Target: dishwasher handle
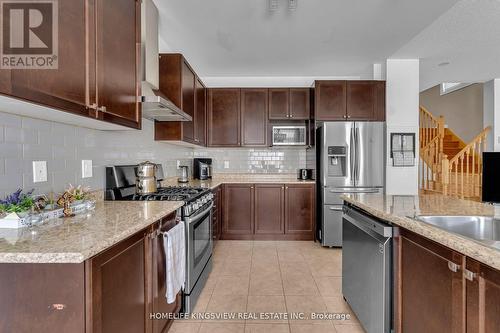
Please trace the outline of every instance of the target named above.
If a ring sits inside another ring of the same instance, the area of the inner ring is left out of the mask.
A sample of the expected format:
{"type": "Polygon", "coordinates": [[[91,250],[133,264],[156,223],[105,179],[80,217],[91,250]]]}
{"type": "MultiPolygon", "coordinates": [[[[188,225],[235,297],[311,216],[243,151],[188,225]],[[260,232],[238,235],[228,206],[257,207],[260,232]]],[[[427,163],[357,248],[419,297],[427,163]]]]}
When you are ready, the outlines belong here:
{"type": "Polygon", "coordinates": [[[380,222],[354,209],[344,206],[344,212],[343,217],[351,223],[359,228],[363,230],[368,231],[374,232],[379,235],[390,239],[393,235],[393,228],[391,225],[380,222]]]}

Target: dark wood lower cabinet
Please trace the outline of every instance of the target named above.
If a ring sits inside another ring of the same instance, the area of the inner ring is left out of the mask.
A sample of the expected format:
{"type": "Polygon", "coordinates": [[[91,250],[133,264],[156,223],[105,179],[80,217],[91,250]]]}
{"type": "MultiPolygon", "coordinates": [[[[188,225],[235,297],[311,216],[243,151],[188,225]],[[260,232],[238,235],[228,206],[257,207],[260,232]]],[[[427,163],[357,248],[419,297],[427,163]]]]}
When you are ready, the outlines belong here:
{"type": "Polygon", "coordinates": [[[465,261],[464,256],[451,250],[417,235],[402,231],[400,239],[400,254],[401,258],[400,269],[400,286],[401,332],[409,333],[416,332],[440,333],[445,332],[463,332],[465,323],[463,314],[465,313],[465,281],[460,267],[464,267],[465,261]]]}
{"type": "Polygon", "coordinates": [[[467,294],[467,307],[466,311],[467,315],[466,320],[468,333],[487,333],[500,332],[500,271],[491,268],[474,260],[468,258],[466,266],[467,272],[466,286],[467,294]]]}
{"type": "Polygon", "coordinates": [[[315,187],[310,185],[295,184],[291,184],[285,186],[285,218],[286,222],[285,232],[288,234],[294,234],[298,237],[303,237],[306,239],[313,239],[314,224],[315,218],[315,187]]]}
{"type": "MultiPolygon", "coordinates": [[[[180,291],[175,302],[170,304],[166,302],[166,264],[166,255],[164,250],[163,235],[153,232],[150,237],[150,246],[145,247],[148,254],[146,258],[151,260],[146,263],[148,270],[152,273],[145,275],[149,277],[150,285],[147,289],[149,293],[147,298],[146,325],[147,332],[159,333],[166,332],[173,322],[172,319],[161,317],[150,319],[157,313],[165,314],[172,313],[178,313],[182,305],[182,294],[180,291]]],[[[158,226],[154,225],[153,229],[159,228],[160,231],[165,232],[173,228],[176,224],[175,213],[158,222],[158,226]]]]}
{"type": "Polygon", "coordinates": [[[89,278],[87,286],[91,291],[90,313],[92,332],[127,332],[134,333],[146,331],[146,314],[145,255],[145,234],[139,233],[90,260],[87,265],[89,278]]]}
{"type": "Polygon", "coordinates": [[[255,184],[255,234],[284,234],[284,211],[283,207],[284,199],[284,184],[255,184]]]}
{"type": "Polygon", "coordinates": [[[41,333],[58,332],[85,332],[85,301],[84,264],[19,264],[15,263],[9,264],[0,264],[0,332],[37,332],[41,333]]]}
{"type": "Polygon", "coordinates": [[[213,213],[213,224],[212,222],[213,230],[213,237],[214,245],[220,239],[222,231],[222,210],[221,206],[222,200],[222,191],[221,186],[219,186],[212,191],[214,195],[214,205],[212,215],[213,213]]]}
{"type": "Polygon", "coordinates": [[[165,256],[163,248],[163,236],[156,232],[160,227],[162,231],[167,231],[176,224],[175,215],[172,214],[151,226],[139,232],[80,264],[0,264],[0,332],[32,332],[47,333],[60,332],[83,333],[162,333],[167,331],[172,322],[168,319],[152,319],[149,315],[157,313],[166,314],[179,312],[181,307],[181,291],[173,304],[166,303],[165,256]]]}
{"type": "Polygon", "coordinates": [[[254,188],[253,184],[226,184],[224,187],[224,192],[223,196],[224,200],[223,225],[223,239],[251,239],[254,231],[254,188]]]}
{"type": "Polygon", "coordinates": [[[247,239],[314,240],[315,198],[315,184],[269,184],[228,184],[224,185],[223,215],[224,227],[221,239],[247,239]]]}

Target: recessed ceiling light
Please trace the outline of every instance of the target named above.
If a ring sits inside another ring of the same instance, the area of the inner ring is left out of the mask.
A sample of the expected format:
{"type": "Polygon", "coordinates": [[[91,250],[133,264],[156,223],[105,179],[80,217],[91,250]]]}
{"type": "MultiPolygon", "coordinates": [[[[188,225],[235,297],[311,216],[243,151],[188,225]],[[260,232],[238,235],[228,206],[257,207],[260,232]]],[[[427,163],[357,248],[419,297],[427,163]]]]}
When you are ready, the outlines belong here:
{"type": "Polygon", "coordinates": [[[450,64],[450,62],[442,62],[437,65],[440,67],[446,66],[450,64]]]}
{"type": "Polygon", "coordinates": [[[269,6],[269,10],[271,11],[275,11],[277,10],[279,6],[278,4],[278,0],[269,0],[268,4],[269,6]]]}

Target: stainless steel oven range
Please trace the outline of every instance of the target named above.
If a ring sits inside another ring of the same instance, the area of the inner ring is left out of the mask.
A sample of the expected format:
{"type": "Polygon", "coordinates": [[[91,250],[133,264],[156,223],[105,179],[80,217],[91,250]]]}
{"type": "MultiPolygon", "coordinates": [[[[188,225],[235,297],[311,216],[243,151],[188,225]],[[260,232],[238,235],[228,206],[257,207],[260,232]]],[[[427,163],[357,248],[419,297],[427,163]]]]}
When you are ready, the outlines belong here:
{"type": "Polygon", "coordinates": [[[213,194],[209,189],[189,186],[161,187],[160,184],[163,179],[162,166],[158,165],[156,177],[158,184],[157,192],[144,195],[136,194],[135,185],[135,165],[110,166],[106,168],[106,200],[146,200],[185,201],[184,205],[177,213],[185,223],[186,237],[186,280],[183,301],[183,312],[192,312],[212,268],[213,234],[212,223],[213,194]]]}

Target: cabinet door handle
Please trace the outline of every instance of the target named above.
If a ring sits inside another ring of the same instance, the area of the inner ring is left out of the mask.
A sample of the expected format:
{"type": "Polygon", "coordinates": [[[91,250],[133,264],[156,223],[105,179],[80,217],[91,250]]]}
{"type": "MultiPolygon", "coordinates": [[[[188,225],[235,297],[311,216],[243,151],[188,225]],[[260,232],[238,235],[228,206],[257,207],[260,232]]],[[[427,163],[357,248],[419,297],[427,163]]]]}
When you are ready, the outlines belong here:
{"type": "Polygon", "coordinates": [[[106,112],[106,107],[104,106],[100,106],[102,107],[98,107],[97,110],[102,112],[106,112]]]}
{"type": "Polygon", "coordinates": [[[60,311],[65,309],[67,306],[66,304],[58,303],[54,303],[56,304],[51,304],[49,307],[49,309],[60,311]]]}
{"type": "Polygon", "coordinates": [[[465,279],[469,280],[470,281],[475,281],[473,280],[477,277],[477,273],[475,273],[466,269],[464,271],[464,275],[465,279]]]}
{"type": "Polygon", "coordinates": [[[97,109],[97,104],[95,103],[91,104],[88,106],[88,108],[93,109],[97,109]]]}
{"type": "Polygon", "coordinates": [[[448,261],[448,267],[450,271],[454,272],[458,272],[459,269],[460,271],[460,265],[457,264],[451,261],[448,261]]]}

